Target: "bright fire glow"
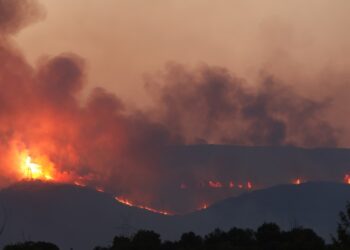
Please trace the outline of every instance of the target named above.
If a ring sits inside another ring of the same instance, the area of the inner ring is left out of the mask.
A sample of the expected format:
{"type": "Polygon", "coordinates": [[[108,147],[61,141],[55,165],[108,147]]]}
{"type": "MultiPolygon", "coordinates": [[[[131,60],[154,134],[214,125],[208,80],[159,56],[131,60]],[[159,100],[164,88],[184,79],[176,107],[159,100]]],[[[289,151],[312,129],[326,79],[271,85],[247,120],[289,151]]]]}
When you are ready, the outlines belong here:
{"type": "Polygon", "coordinates": [[[202,204],[198,209],[199,210],[204,210],[208,208],[208,204],[206,203],[202,204]]]}
{"type": "Polygon", "coordinates": [[[344,178],[344,181],[345,183],[350,185],[350,175],[348,174],[346,174],[344,178]]]}
{"type": "Polygon", "coordinates": [[[231,181],[227,183],[219,182],[221,181],[216,181],[210,180],[212,181],[208,181],[208,186],[211,188],[217,189],[222,188],[228,188],[232,189],[236,188],[241,189],[245,189],[245,188],[249,190],[253,188],[253,185],[251,181],[247,181],[246,184],[242,184],[242,183],[235,184],[235,182],[231,180],[231,181]]]}
{"type": "Polygon", "coordinates": [[[85,187],[86,187],[86,184],[83,183],[77,180],[78,181],[74,181],[74,183],[76,186],[85,187]]]}
{"type": "Polygon", "coordinates": [[[135,203],[129,200],[122,197],[115,197],[116,200],[121,203],[128,206],[135,207],[146,210],[151,212],[160,214],[165,215],[173,215],[173,213],[168,211],[155,209],[147,206],[135,204],[135,203]]]}
{"type": "Polygon", "coordinates": [[[300,185],[302,182],[303,181],[299,178],[295,179],[291,182],[295,185],[300,185]]]}
{"type": "Polygon", "coordinates": [[[210,187],[215,188],[222,188],[223,186],[221,182],[217,181],[209,181],[208,183],[210,187]]]}
{"type": "Polygon", "coordinates": [[[20,162],[20,171],[23,177],[27,179],[34,180],[52,180],[53,178],[53,170],[50,163],[46,166],[47,165],[43,165],[40,163],[45,161],[42,159],[43,160],[37,162],[32,160],[32,157],[26,153],[22,153],[21,155],[20,162]]]}
{"type": "Polygon", "coordinates": [[[103,188],[101,187],[96,187],[96,189],[95,187],[96,191],[103,193],[105,192],[103,188]]]}

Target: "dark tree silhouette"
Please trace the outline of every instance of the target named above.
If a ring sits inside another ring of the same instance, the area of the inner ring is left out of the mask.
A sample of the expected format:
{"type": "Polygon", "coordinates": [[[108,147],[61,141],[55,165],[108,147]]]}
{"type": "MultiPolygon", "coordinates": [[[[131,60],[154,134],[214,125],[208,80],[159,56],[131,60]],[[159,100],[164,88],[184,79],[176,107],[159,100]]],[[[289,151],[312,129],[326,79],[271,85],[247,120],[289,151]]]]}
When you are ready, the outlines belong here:
{"type": "Polygon", "coordinates": [[[278,225],[274,223],[265,223],[257,229],[256,236],[259,246],[264,250],[279,250],[280,243],[282,239],[281,236],[281,231],[278,225]]]}
{"type": "Polygon", "coordinates": [[[193,232],[184,233],[181,237],[179,241],[171,241],[161,242],[160,235],[154,232],[142,230],[137,232],[133,237],[129,238],[121,236],[116,236],[113,242],[113,246],[105,248],[101,247],[95,248],[95,250],[183,250],[346,250],[350,250],[350,248],[337,248],[333,245],[326,246],[324,240],[320,237],[312,230],[299,227],[288,231],[282,231],[279,226],[273,223],[265,223],[256,230],[233,228],[227,232],[219,229],[217,229],[203,237],[197,235],[193,232]]]}
{"type": "Polygon", "coordinates": [[[337,232],[337,238],[333,238],[334,247],[337,249],[350,249],[350,202],[348,202],[346,206],[346,208],[344,212],[342,210],[339,214],[340,220],[338,223],[337,232]]]}
{"type": "Polygon", "coordinates": [[[131,240],[129,238],[122,236],[116,236],[113,241],[113,244],[112,249],[124,250],[128,250],[132,249],[132,247],[131,240]]]}
{"type": "Polygon", "coordinates": [[[59,248],[55,245],[51,243],[43,242],[23,242],[25,243],[21,243],[10,245],[5,246],[4,250],[59,250],[59,248]]]}
{"type": "Polygon", "coordinates": [[[190,233],[184,233],[181,237],[180,241],[179,242],[179,246],[181,249],[188,250],[199,250],[203,248],[203,241],[201,237],[192,232],[188,232],[190,233]]]}
{"type": "Polygon", "coordinates": [[[8,215],[4,206],[2,206],[2,212],[3,210],[2,215],[3,213],[2,217],[2,221],[0,227],[0,236],[2,235],[5,230],[6,224],[7,226],[8,215]]]}
{"type": "Polygon", "coordinates": [[[212,250],[230,249],[231,244],[227,233],[219,229],[215,229],[213,232],[206,235],[204,240],[205,244],[205,249],[212,250]]]}
{"type": "Polygon", "coordinates": [[[233,228],[228,232],[228,236],[232,246],[235,247],[239,247],[247,249],[251,249],[255,247],[256,247],[256,241],[255,237],[254,232],[253,230],[245,229],[247,230],[237,228],[233,228]]]}
{"type": "Polygon", "coordinates": [[[134,236],[132,240],[133,249],[138,250],[146,250],[144,249],[151,250],[156,250],[160,249],[161,244],[160,235],[152,231],[143,230],[139,230],[134,236]]]}
{"type": "Polygon", "coordinates": [[[282,248],[280,249],[291,250],[321,250],[325,249],[325,244],[324,240],[317,235],[313,230],[309,229],[300,228],[296,228],[294,229],[293,229],[289,232],[284,232],[282,237],[283,239],[282,248]]]}

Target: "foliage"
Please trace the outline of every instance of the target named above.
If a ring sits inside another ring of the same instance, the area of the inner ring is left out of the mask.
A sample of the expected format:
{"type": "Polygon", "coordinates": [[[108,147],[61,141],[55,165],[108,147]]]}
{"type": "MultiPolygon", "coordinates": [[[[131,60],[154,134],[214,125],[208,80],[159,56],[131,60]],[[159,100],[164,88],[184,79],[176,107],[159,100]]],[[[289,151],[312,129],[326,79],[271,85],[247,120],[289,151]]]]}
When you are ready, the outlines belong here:
{"type": "Polygon", "coordinates": [[[51,243],[43,242],[34,242],[28,241],[30,242],[19,243],[5,246],[4,250],[59,250],[59,248],[55,245],[51,243]]]}
{"type": "Polygon", "coordinates": [[[203,237],[191,232],[184,233],[181,237],[179,241],[172,242],[168,241],[162,243],[158,234],[151,231],[138,231],[133,237],[127,238],[119,236],[114,238],[113,246],[105,248],[96,248],[96,250],[115,250],[119,249],[126,250],[137,250],[141,249],[154,250],[323,250],[327,249],[323,239],[310,229],[296,228],[289,231],[282,231],[279,226],[273,223],[265,223],[256,230],[233,228],[227,232],[217,229],[203,237]]]}
{"type": "MultiPolygon", "coordinates": [[[[162,242],[159,234],[148,230],[140,230],[131,237],[119,236],[115,236],[113,240],[112,246],[103,247],[99,246],[94,250],[350,250],[350,203],[347,203],[345,211],[339,214],[340,219],[337,229],[337,236],[333,238],[333,243],[327,246],[324,240],[316,234],[313,230],[300,227],[292,229],[288,231],[283,231],[276,223],[263,223],[257,230],[234,228],[228,231],[217,229],[203,237],[192,232],[184,233],[178,241],[168,241],[162,242]]],[[[44,242],[26,242],[7,246],[3,250],[58,250],[59,248],[53,244],[44,242]]]]}
{"type": "Polygon", "coordinates": [[[340,218],[340,222],[338,223],[337,232],[337,238],[333,238],[333,243],[335,248],[338,249],[350,249],[350,202],[348,202],[346,206],[346,207],[345,211],[340,212],[339,216],[340,218]]]}

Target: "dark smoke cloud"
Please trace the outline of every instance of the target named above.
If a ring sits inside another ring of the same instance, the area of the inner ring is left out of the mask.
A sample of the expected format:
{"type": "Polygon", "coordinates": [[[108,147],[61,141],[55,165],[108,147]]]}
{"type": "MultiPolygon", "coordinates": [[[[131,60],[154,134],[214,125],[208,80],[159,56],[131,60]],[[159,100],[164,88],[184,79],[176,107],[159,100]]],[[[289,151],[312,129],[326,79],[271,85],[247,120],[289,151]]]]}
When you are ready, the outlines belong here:
{"type": "Polygon", "coordinates": [[[30,23],[38,20],[44,16],[43,10],[38,4],[36,0],[0,0],[0,35],[7,35],[18,31],[30,23]]]}
{"type": "MultiPolygon", "coordinates": [[[[257,87],[248,87],[247,83],[224,68],[205,66],[193,71],[177,64],[168,65],[164,73],[157,77],[149,78],[147,83],[156,103],[155,108],[151,110],[133,111],[115,95],[101,88],[94,89],[83,106],[78,100],[85,83],[85,74],[84,61],[78,56],[71,54],[63,54],[42,59],[37,67],[33,68],[11,42],[9,35],[42,16],[42,10],[31,0],[0,0],[0,98],[0,166],[2,173],[0,181],[2,186],[18,179],[16,156],[17,150],[29,150],[33,158],[43,155],[53,162],[60,175],[67,175],[92,186],[102,186],[108,191],[124,196],[143,204],[185,211],[192,209],[204,199],[206,194],[197,199],[196,193],[185,190],[186,203],[178,197],[179,186],[183,180],[188,183],[222,175],[214,159],[190,164],[177,163],[169,151],[170,146],[198,143],[215,143],[257,145],[333,146],[337,144],[337,131],[322,119],[322,114],[329,105],[328,101],[314,101],[298,95],[293,89],[270,77],[264,77],[257,87]],[[201,173],[197,168],[202,168],[206,171],[201,173]]],[[[237,168],[239,173],[245,170],[237,168]]],[[[212,192],[212,197],[218,196],[212,192]]]]}
{"type": "Polygon", "coordinates": [[[203,66],[196,70],[191,71],[178,64],[169,64],[164,72],[159,76],[148,78],[147,85],[156,100],[154,115],[174,133],[184,136],[189,144],[200,142],[251,145],[293,145],[310,147],[327,146],[336,146],[338,131],[322,118],[331,104],[330,100],[320,101],[315,101],[297,94],[292,87],[282,83],[270,76],[263,76],[257,86],[251,87],[244,80],[237,77],[224,68],[207,66],[203,66]]]}

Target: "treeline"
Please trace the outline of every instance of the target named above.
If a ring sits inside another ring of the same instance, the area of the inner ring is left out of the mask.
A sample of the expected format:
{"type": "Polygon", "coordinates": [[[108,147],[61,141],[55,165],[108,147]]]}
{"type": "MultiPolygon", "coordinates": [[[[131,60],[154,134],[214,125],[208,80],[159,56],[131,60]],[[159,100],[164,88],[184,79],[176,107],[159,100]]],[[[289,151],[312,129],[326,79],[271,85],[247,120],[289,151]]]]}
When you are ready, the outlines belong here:
{"type": "MultiPolygon", "coordinates": [[[[336,236],[332,238],[332,242],[328,244],[312,230],[300,227],[285,231],[281,230],[277,224],[271,223],[263,223],[257,230],[234,228],[228,231],[224,231],[217,229],[203,237],[192,232],[184,233],[178,241],[161,241],[160,235],[152,231],[140,230],[131,237],[117,236],[114,238],[111,246],[98,246],[93,250],[350,250],[350,203],[348,203],[345,212],[341,212],[336,236]]],[[[39,242],[27,242],[24,243],[6,246],[3,250],[58,250],[59,248],[51,243],[39,242]]]]}

